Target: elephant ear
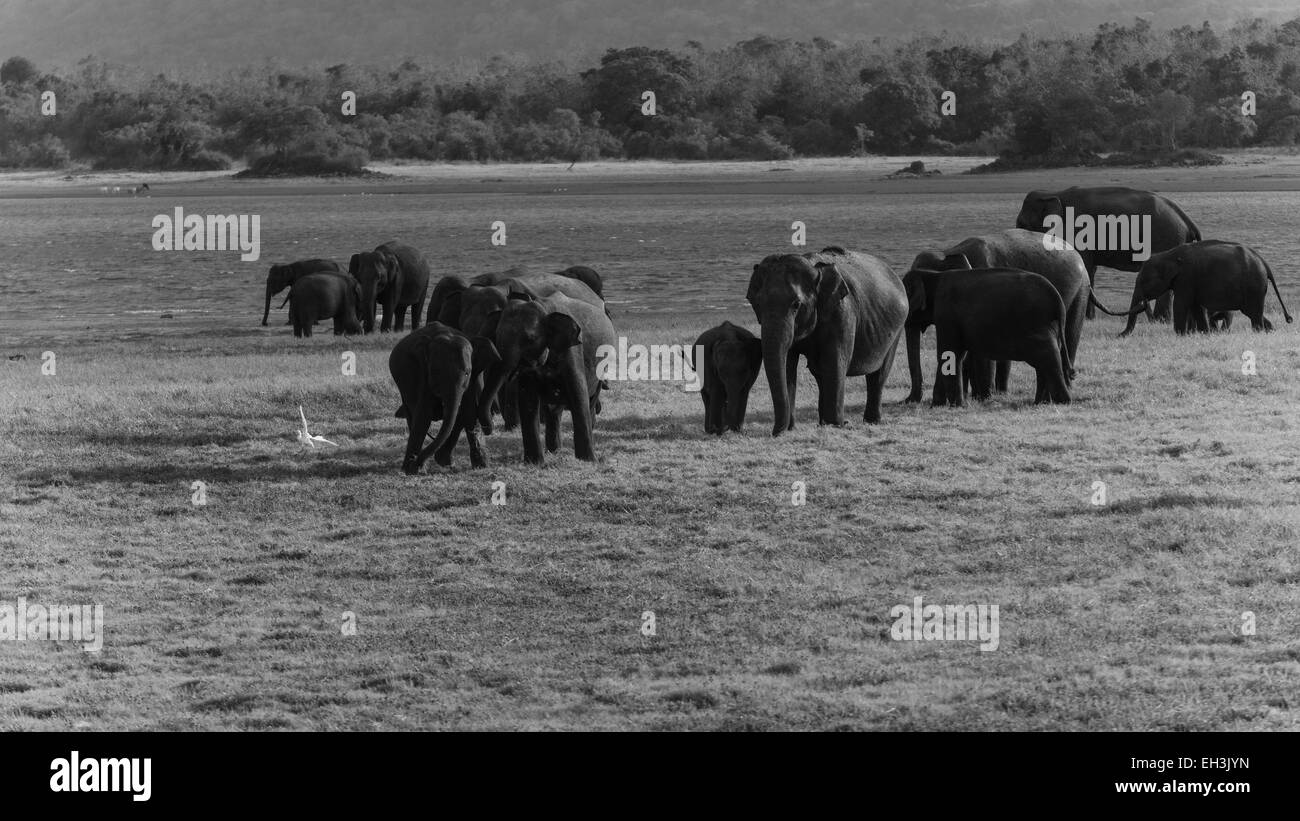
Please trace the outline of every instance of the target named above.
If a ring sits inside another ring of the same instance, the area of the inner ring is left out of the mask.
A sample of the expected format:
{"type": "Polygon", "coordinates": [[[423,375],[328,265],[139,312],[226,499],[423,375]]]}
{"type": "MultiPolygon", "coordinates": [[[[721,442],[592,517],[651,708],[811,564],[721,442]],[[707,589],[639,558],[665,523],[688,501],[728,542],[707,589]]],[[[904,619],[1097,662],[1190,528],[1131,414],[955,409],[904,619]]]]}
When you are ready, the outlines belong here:
{"type": "Polygon", "coordinates": [[[388,248],[382,248],[379,253],[389,270],[390,276],[397,277],[402,273],[402,267],[400,259],[388,248]]]}
{"type": "Polygon", "coordinates": [[[747,291],[746,300],[752,304],[755,297],[758,293],[760,289],[760,279],[759,274],[762,267],[761,263],[753,265],[753,270],[747,291]]]}
{"type": "Polygon", "coordinates": [[[463,291],[455,291],[446,296],[436,320],[445,324],[455,327],[459,325],[459,320],[461,312],[461,304],[463,291]]]}
{"type": "Polygon", "coordinates": [[[510,287],[508,299],[514,301],[520,301],[531,302],[535,301],[535,297],[528,291],[521,286],[518,287],[516,283],[512,283],[510,287]]]}
{"type": "Polygon", "coordinates": [[[490,312],[485,318],[481,330],[484,337],[491,339],[496,339],[499,323],[503,313],[502,309],[497,309],[490,312]]]}
{"type": "Polygon", "coordinates": [[[502,358],[492,340],[483,336],[475,336],[470,340],[472,348],[472,367],[475,374],[485,373],[494,365],[501,362],[502,358]]]}
{"type": "MultiPolygon", "coordinates": [[[[1044,218],[1049,215],[1057,215],[1063,218],[1065,213],[1063,204],[1060,198],[1054,195],[1051,195],[1041,198],[1042,208],[1042,217],[1044,218]]],[[[1040,225],[1042,220],[1040,218],[1040,225]]]]}
{"type": "Polygon", "coordinates": [[[960,270],[964,269],[969,270],[974,268],[969,258],[963,253],[953,253],[945,256],[944,261],[945,270],[960,270]]]}
{"type": "Polygon", "coordinates": [[[545,317],[544,324],[544,332],[548,349],[558,351],[565,350],[581,343],[582,339],[581,328],[573,318],[565,314],[557,312],[552,312],[545,317]]]}
{"type": "Polygon", "coordinates": [[[350,259],[349,264],[349,274],[355,277],[359,270],[361,255],[359,254],[353,254],[350,259]]]}
{"type": "Polygon", "coordinates": [[[909,304],[909,317],[919,312],[926,310],[927,305],[926,292],[923,277],[919,275],[908,275],[904,280],[906,294],[909,304]]]}
{"type": "Polygon", "coordinates": [[[817,263],[816,267],[819,274],[819,282],[818,286],[820,310],[829,311],[848,295],[849,291],[845,280],[834,263],[817,263]]]}

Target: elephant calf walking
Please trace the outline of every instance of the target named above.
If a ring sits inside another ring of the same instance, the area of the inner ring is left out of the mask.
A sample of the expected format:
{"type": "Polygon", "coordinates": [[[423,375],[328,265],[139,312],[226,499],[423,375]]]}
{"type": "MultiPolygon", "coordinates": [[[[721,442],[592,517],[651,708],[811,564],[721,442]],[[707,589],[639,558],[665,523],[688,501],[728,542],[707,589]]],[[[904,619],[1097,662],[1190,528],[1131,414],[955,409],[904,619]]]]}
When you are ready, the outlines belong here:
{"type": "Polygon", "coordinates": [[[348,275],[328,272],[318,272],[301,277],[293,284],[288,298],[295,337],[312,337],[312,325],[319,320],[332,318],[334,322],[334,334],[359,334],[362,330],[360,322],[360,285],[348,275]]]}
{"type": "Polygon", "coordinates": [[[700,395],[705,407],[705,432],[720,435],[726,430],[740,432],[744,426],[748,396],[763,366],[761,341],[747,330],[726,321],[719,325],[704,332],[696,341],[690,352],[692,357],[700,357],[699,361],[693,361],[692,366],[702,377],[700,395]]]}
{"type": "MultiPolygon", "coordinates": [[[[1294,321],[1282,301],[1270,266],[1255,250],[1237,243],[1213,240],[1187,243],[1150,257],[1138,272],[1130,310],[1141,310],[1149,300],[1161,297],[1172,290],[1175,331],[1181,335],[1192,329],[1205,333],[1220,322],[1225,331],[1231,324],[1231,311],[1239,310],[1250,318],[1254,331],[1272,331],[1272,324],[1262,315],[1270,282],[1287,322],[1294,321]]],[[[1136,326],[1134,313],[1119,336],[1128,336],[1136,326]]]]}
{"type": "MultiPolygon", "coordinates": [[[[1036,403],[1068,403],[1073,370],[1064,333],[1066,313],[1061,297],[1052,283],[1040,275],[1014,269],[997,268],[942,272],[915,270],[908,273],[908,299],[913,311],[931,310],[935,327],[938,365],[933,405],[964,405],[961,382],[965,356],[989,360],[1014,360],[1028,363],[1037,371],[1036,403]]],[[[980,397],[989,395],[988,372],[975,371],[974,394],[980,397]]]]}
{"type": "Polygon", "coordinates": [[[431,453],[439,465],[450,466],[452,452],[461,431],[466,433],[473,467],[486,467],[486,461],[477,416],[485,371],[501,360],[492,341],[482,337],[469,338],[455,329],[434,321],[406,336],[395,345],[389,357],[390,372],[403,401],[394,416],[407,419],[408,441],[403,460],[403,472],[417,474],[431,453]],[[433,443],[421,450],[432,422],[443,421],[433,443]]]}

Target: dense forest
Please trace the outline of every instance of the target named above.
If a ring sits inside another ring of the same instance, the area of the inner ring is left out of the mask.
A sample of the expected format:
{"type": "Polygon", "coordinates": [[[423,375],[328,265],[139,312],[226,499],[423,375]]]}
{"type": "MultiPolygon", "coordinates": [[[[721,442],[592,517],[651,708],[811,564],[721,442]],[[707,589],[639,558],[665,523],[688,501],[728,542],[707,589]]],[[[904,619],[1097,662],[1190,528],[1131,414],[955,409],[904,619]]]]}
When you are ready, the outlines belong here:
{"type": "Polygon", "coordinates": [[[1158,31],[1142,19],[1128,25],[1106,24],[1086,35],[1021,35],[1015,42],[991,43],[945,34],[894,42],[843,44],[759,37],[713,50],[695,42],[675,50],[641,47],[612,48],[590,65],[503,56],[473,64],[429,68],[410,60],[383,68],[340,63],[315,70],[266,65],[184,76],[154,73],[88,58],[70,69],[47,69],[20,55],[0,63],[0,166],[57,168],[81,163],[97,169],[223,169],[244,161],[257,173],[347,173],[382,159],[576,162],[599,158],[762,159],[866,153],[966,153],[1048,162],[1076,162],[1104,152],[1172,152],[1180,149],[1295,144],[1300,140],[1300,22],[1276,24],[1257,19],[1219,30],[1207,24],[1158,31]],[[655,114],[642,113],[645,91],[654,93],[655,114]],[[356,94],[355,114],[345,110],[345,92],[356,94]],[[1254,113],[1242,113],[1245,92],[1253,94],[1254,113]]]}

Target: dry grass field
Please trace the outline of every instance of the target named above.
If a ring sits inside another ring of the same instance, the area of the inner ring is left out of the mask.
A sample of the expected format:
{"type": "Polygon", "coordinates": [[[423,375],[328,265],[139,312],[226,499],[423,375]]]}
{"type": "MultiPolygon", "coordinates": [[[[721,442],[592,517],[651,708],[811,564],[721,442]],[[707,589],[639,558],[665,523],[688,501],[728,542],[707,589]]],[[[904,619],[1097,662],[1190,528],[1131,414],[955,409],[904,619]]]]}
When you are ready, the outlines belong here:
{"type": "MultiPolygon", "coordinates": [[[[405,430],[386,360],[395,336],[293,340],[283,326],[255,330],[261,299],[254,284],[232,333],[59,332],[50,343],[34,325],[6,338],[0,384],[0,603],[102,603],[106,628],[102,653],[59,642],[0,642],[0,729],[193,730],[531,729],[1274,730],[1300,727],[1300,498],[1300,339],[1269,296],[1268,312],[1279,332],[1255,335],[1240,315],[1231,333],[1177,339],[1170,326],[1140,323],[1132,338],[1115,339],[1121,320],[1104,318],[1087,325],[1070,406],[1033,406],[1033,371],[1013,364],[1010,394],[959,410],[901,404],[908,375],[901,350],[886,391],[883,425],[862,424],[863,380],[852,379],[846,429],[816,427],[814,382],[801,368],[796,430],[770,439],[771,404],[764,378],[754,387],[746,433],[706,437],[699,397],[666,383],[615,383],[596,424],[597,463],[577,462],[566,445],[541,468],[525,465],[517,432],[490,436],[488,469],[472,471],[462,442],[453,467],[410,478],[399,471],[405,430]],[[919,596],[927,603],[999,605],[1000,647],[985,653],[972,641],[892,641],[890,608],[919,596]],[[310,448],[295,439],[300,404],[315,432],[338,444],[310,448]],[[41,351],[55,350],[57,374],[41,375],[41,351]],[[357,353],[356,376],[342,375],[341,352],[357,353]],[[806,504],[792,505],[793,483],[805,483],[806,504]],[[193,482],[204,482],[207,504],[193,504],[193,482]],[[494,482],[504,482],[506,504],[492,505],[494,482]],[[1106,483],[1106,505],[1094,505],[1095,482],[1106,483]],[[1255,375],[1242,374],[1244,352],[1254,353],[1255,375]],[[654,613],[654,636],[642,633],[645,612],[654,613]]],[[[693,317],[668,320],[626,310],[617,325],[632,341],[689,343],[706,325],[693,317]]],[[[935,371],[932,333],[924,348],[927,384],[935,371]]],[[[1295,268],[1279,259],[1279,276],[1291,281],[1295,268]]]]}

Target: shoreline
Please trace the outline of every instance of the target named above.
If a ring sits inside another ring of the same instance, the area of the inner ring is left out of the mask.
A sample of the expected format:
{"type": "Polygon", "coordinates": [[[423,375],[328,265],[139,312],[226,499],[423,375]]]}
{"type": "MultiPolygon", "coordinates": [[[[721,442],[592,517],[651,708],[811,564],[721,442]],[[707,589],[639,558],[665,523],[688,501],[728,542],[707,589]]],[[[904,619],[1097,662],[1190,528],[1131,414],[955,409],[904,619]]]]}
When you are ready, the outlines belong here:
{"type": "Polygon", "coordinates": [[[1248,191],[1300,190],[1300,153],[1258,149],[1223,151],[1224,165],[1199,167],[1070,167],[1022,170],[976,175],[963,173],[991,157],[938,157],[919,155],[795,159],[783,161],[605,161],[576,164],[571,170],[563,163],[509,164],[445,163],[373,163],[368,169],[391,175],[391,179],[298,177],[233,180],[231,172],[112,172],[22,171],[0,172],[0,199],[61,198],[131,199],[144,197],[277,195],[518,194],[568,195],[628,193],[644,194],[692,192],[726,194],[957,194],[1010,193],[1072,185],[1126,185],[1164,191],[1248,191]],[[925,177],[890,176],[918,158],[939,174],[925,177]],[[133,197],[130,188],[148,182],[151,191],[133,197]]]}

